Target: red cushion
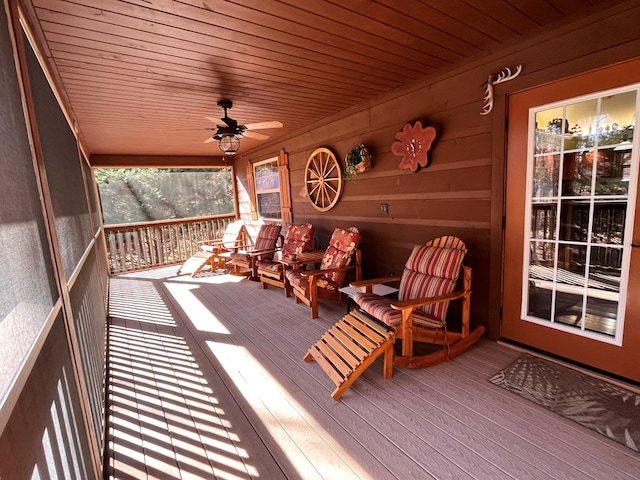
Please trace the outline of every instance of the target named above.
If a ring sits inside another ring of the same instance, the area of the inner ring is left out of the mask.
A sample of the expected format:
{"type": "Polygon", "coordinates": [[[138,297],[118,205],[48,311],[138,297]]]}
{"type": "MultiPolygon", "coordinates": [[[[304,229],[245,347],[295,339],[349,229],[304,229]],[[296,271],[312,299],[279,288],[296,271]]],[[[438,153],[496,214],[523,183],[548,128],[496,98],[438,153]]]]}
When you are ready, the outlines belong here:
{"type": "MultiPolygon", "coordinates": [[[[281,224],[265,224],[260,229],[254,245],[251,251],[257,251],[275,249],[278,238],[280,234],[281,228],[281,224]]],[[[273,251],[268,254],[263,256],[263,259],[268,258],[273,258],[273,251]]]]}
{"type": "MultiPolygon", "coordinates": [[[[378,319],[387,325],[394,327],[400,324],[402,319],[400,311],[392,308],[390,305],[390,298],[370,293],[361,293],[359,292],[354,295],[355,302],[359,305],[362,310],[378,319]]],[[[435,319],[423,312],[415,310],[413,316],[413,321],[415,324],[434,328],[438,328],[442,326],[442,322],[435,319]]]]}
{"type": "MultiPolygon", "coordinates": [[[[407,261],[401,279],[398,295],[398,300],[404,300],[435,297],[453,292],[463,261],[466,252],[462,250],[427,246],[415,246],[407,261]]],[[[363,310],[391,326],[395,326],[401,322],[401,312],[390,307],[390,299],[370,293],[357,293],[353,298],[363,310]]],[[[449,302],[442,302],[424,306],[414,310],[413,319],[414,324],[430,327],[438,327],[444,324],[449,302]]]]}
{"type": "Polygon", "coordinates": [[[287,230],[284,241],[282,251],[282,255],[289,258],[300,253],[307,251],[313,239],[314,227],[308,223],[307,224],[295,225],[290,225],[287,230]]]}
{"type": "Polygon", "coordinates": [[[457,249],[443,248],[423,245],[421,246],[415,246],[405,265],[407,269],[428,275],[450,279],[455,281],[458,277],[465,253],[463,250],[457,249]]]}
{"type": "MultiPolygon", "coordinates": [[[[330,240],[329,245],[323,256],[320,269],[342,268],[350,264],[353,251],[357,246],[361,238],[359,231],[355,227],[351,227],[347,230],[339,229],[335,229],[330,240]]],[[[340,272],[332,272],[323,276],[328,282],[336,285],[339,287],[343,285],[346,274],[345,270],[340,272]]]]}

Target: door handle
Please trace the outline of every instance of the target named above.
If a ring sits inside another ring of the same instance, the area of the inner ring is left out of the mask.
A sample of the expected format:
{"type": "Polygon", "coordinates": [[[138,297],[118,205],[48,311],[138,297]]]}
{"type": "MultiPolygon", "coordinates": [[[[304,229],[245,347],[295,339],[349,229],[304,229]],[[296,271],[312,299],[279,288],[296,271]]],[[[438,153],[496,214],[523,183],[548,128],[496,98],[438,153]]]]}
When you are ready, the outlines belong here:
{"type": "Polygon", "coordinates": [[[632,243],[631,246],[633,248],[639,248],[640,246],[640,244],[632,243]]]}

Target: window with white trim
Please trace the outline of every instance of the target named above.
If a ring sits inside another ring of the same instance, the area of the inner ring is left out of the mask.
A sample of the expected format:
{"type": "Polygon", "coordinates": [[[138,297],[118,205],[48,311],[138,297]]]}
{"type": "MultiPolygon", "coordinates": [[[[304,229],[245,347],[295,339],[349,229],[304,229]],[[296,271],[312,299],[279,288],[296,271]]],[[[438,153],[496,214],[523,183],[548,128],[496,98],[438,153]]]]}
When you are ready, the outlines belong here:
{"type": "Polygon", "coordinates": [[[258,213],[260,217],[270,219],[281,219],[282,215],[280,192],[280,184],[278,168],[278,157],[259,162],[254,164],[254,179],[258,213]]]}

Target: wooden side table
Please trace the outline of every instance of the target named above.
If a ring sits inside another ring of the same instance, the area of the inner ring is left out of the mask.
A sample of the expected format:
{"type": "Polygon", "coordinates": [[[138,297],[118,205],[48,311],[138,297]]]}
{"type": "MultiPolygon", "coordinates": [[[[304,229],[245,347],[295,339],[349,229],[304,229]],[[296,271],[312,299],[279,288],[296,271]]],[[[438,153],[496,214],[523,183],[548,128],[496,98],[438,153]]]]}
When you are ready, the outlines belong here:
{"type": "Polygon", "coordinates": [[[312,251],[304,252],[296,255],[291,258],[279,258],[278,261],[283,264],[286,268],[297,269],[304,265],[312,264],[316,264],[320,263],[325,252],[324,250],[314,250],[312,251]]]}

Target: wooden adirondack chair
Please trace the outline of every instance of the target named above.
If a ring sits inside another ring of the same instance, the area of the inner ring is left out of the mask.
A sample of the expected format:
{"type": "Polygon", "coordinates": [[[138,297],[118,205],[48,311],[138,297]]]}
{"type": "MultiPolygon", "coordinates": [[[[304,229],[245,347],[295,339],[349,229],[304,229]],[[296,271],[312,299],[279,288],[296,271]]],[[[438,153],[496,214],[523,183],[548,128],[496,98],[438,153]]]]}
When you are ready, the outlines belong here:
{"type": "Polygon", "coordinates": [[[465,351],[484,334],[484,327],[479,327],[469,332],[471,283],[471,269],[461,264],[468,249],[458,237],[447,236],[435,239],[422,246],[415,247],[406,263],[401,277],[388,277],[352,282],[350,286],[363,289],[354,295],[354,300],[360,305],[360,310],[355,309],[331,327],[309,350],[303,359],[308,362],[315,359],[337,387],[331,395],[337,401],[360,375],[380,356],[384,356],[383,369],[384,378],[392,378],[392,364],[412,368],[420,368],[440,363],[465,351]],[[445,318],[449,302],[458,299],[462,299],[462,332],[449,332],[445,318]],[[371,293],[373,285],[400,281],[400,286],[397,300],[371,293]],[[414,355],[414,341],[443,346],[434,352],[423,355],[414,355]],[[402,355],[394,357],[393,344],[398,339],[402,341],[402,355]],[[463,283],[461,290],[455,291],[457,280],[462,269],[463,283]]]}
{"type": "Polygon", "coordinates": [[[283,289],[286,297],[290,296],[290,287],[286,280],[285,273],[288,260],[294,260],[296,256],[313,249],[314,245],[314,227],[309,223],[297,225],[288,225],[282,247],[272,259],[261,259],[256,262],[257,271],[263,288],[267,288],[268,284],[276,286],[283,289]]]}
{"type": "Polygon", "coordinates": [[[278,242],[281,238],[280,232],[282,227],[281,223],[270,223],[261,225],[254,244],[243,245],[228,255],[230,259],[234,274],[239,275],[243,274],[248,276],[254,280],[258,280],[257,269],[257,261],[273,259],[274,254],[277,249],[278,242]]]}
{"type": "Polygon", "coordinates": [[[351,283],[351,286],[361,288],[362,292],[354,294],[354,300],[362,310],[387,325],[394,328],[396,340],[402,340],[402,354],[394,359],[394,365],[412,368],[419,368],[437,364],[462,353],[481,338],[485,330],[481,325],[470,332],[471,269],[462,263],[467,250],[465,245],[458,237],[444,236],[415,247],[406,263],[401,277],[388,277],[351,283]],[[447,310],[450,301],[462,299],[462,317],[461,328],[459,332],[449,330],[446,319],[447,310]],[[377,283],[386,283],[399,280],[398,301],[370,293],[373,285],[377,283]],[[414,350],[414,342],[440,345],[444,348],[422,355],[415,355],[414,350]],[[462,289],[455,291],[459,273],[463,272],[462,289]]]}
{"type": "Polygon", "coordinates": [[[320,270],[309,270],[297,269],[287,270],[285,274],[288,282],[291,287],[296,299],[296,303],[302,302],[311,308],[311,318],[318,318],[318,299],[323,298],[337,300],[341,299],[339,290],[344,284],[347,272],[351,269],[355,269],[357,281],[361,278],[361,253],[357,246],[361,238],[359,231],[356,227],[351,227],[345,230],[338,228],[334,230],[328,246],[321,260],[320,270]],[[352,264],[352,258],[356,259],[352,264]]]}
{"type": "Polygon", "coordinates": [[[222,237],[218,239],[206,240],[199,243],[200,251],[188,258],[185,262],[177,271],[177,275],[186,274],[196,277],[206,266],[210,266],[213,271],[219,268],[226,268],[226,262],[230,253],[235,249],[246,243],[247,237],[247,233],[243,220],[238,220],[228,224],[222,237]]]}

